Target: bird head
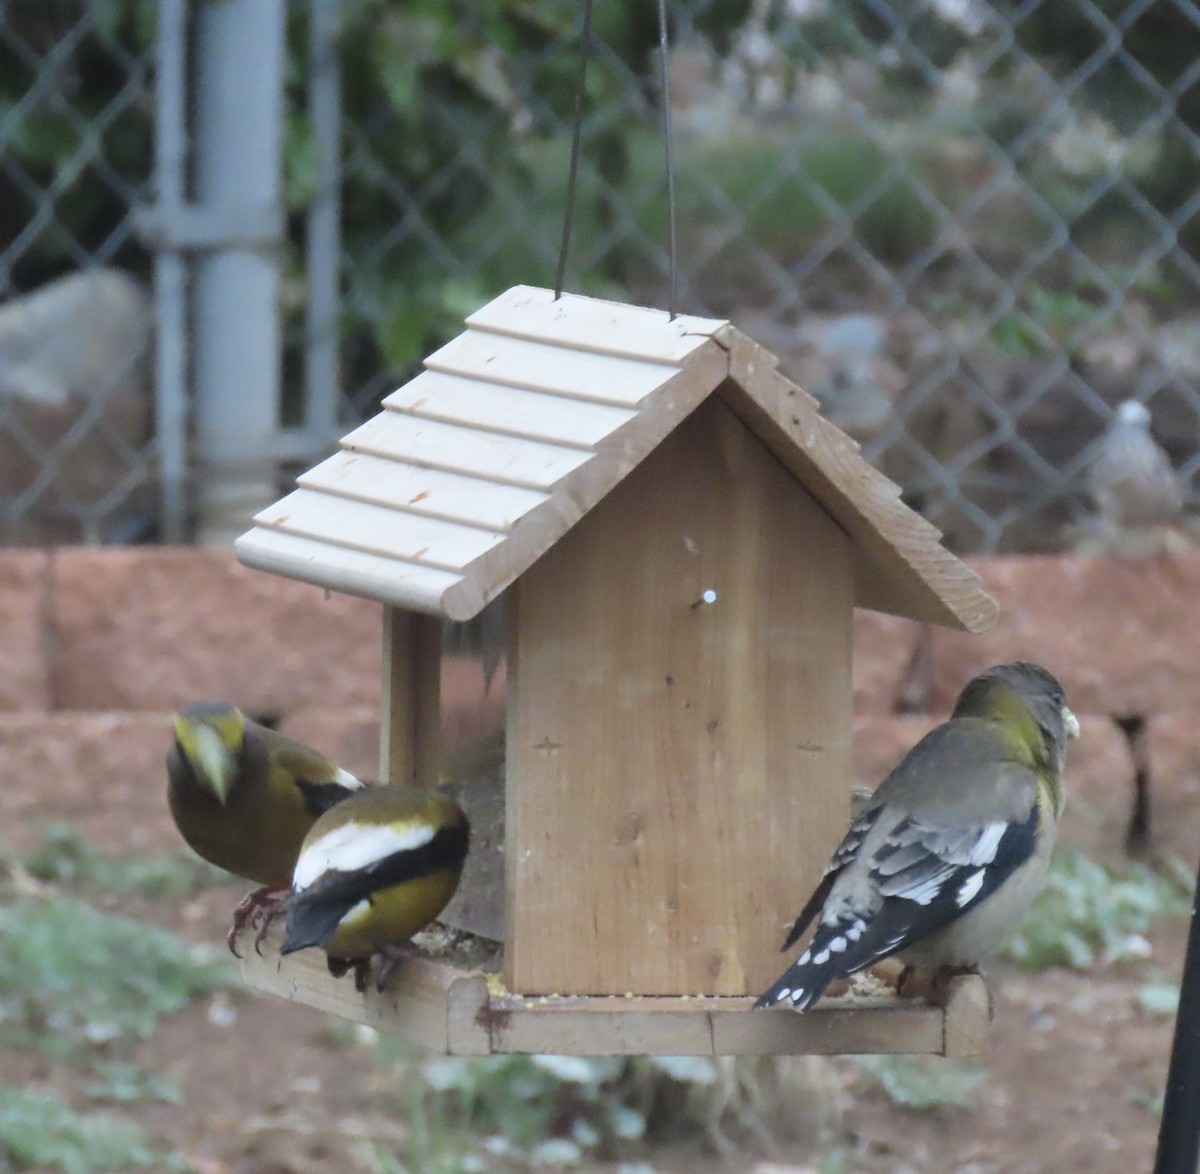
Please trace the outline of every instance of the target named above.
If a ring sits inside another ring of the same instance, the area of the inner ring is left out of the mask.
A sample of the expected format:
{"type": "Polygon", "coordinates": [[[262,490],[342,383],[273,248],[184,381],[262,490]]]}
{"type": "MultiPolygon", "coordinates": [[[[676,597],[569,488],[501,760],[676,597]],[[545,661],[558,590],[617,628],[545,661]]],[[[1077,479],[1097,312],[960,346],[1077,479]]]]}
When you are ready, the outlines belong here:
{"type": "Polygon", "coordinates": [[[238,708],[228,703],[206,702],[183,707],[174,717],[175,740],[180,752],[189,764],[200,784],[208,788],[222,805],[226,804],[231,785],[240,768],[240,757],[245,743],[246,719],[238,708]]]}
{"type": "Polygon", "coordinates": [[[1151,420],[1150,412],[1144,404],[1135,400],[1125,400],[1118,406],[1116,414],[1116,422],[1122,425],[1132,425],[1144,428],[1149,428],[1151,420]]]}
{"type": "Polygon", "coordinates": [[[1066,704],[1061,684],[1046,669],[1032,662],[1019,661],[994,666],[972,679],[963,690],[955,706],[954,716],[982,717],[997,721],[1014,750],[1033,765],[1052,768],[1057,773],[1061,771],[1065,758],[1066,741],[1079,737],[1079,721],[1066,704]]]}

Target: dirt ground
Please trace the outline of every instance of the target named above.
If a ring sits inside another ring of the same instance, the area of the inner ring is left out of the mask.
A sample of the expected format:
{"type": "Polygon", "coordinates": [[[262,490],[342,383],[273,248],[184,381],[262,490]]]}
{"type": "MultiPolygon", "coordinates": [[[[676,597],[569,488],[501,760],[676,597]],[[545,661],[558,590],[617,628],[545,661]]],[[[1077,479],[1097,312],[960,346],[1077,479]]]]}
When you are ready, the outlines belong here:
{"type": "MultiPolygon", "coordinates": [[[[1035,975],[1010,972],[996,976],[996,1025],[974,1109],[899,1109],[850,1059],[828,1062],[823,1143],[785,1143],[772,1155],[751,1144],[722,1155],[696,1140],[630,1149],[620,1160],[645,1163],[660,1174],[783,1174],[788,1171],[892,1172],[933,1170],[966,1174],[1121,1174],[1151,1167],[1156,1136],[1157,1110],[1146,1105],[1161,1093],[1171,1038],[1171,1018],[1150,1016],[1140,1008],[1136,993],[1151,975],[1179,975],[1187,924],[1164,922],[1149,936],[1154,953],[1144,962],[1111,967],[1084,975],[1061,970],[1035,975]]],[[[183,1153],[199,1174],[315,1174],[319,1171],[372,1171],[362,1153],[373,1145],[393,1151],[404,1138],[408,1117],[389,1070],[346,1024],[281,1000],[237,990],[211,997],[163,1021],[154,1038],[137,1047],[133,1060],[175,1083],[184,1095],[181,1104],[135,1102],[118,1108],[171,1148],[183,1153]]],[[[0,790],[0,846],[31,843],[36,819],[71,814],[92,841],[119,848],[127,841],[127,812],[106,808],[101,795],[87,812],[62,810],[49,792],[35,814],[16,814],[0,790]]],[[[116,902],[117,910],[160,923],[197,940],[219,941],[240,888],[208,892],[180,907],[133,898],[116,902]]],[[[0,1051],[2,1083],[52,1089],[77,1099],[79,1083],[69,1070],[26,1054],[0,1051]]],[[[180,848],[166,822],[157,820],[163,842],[142,847],[169,853],[180,848]]],[[[616,1162],[586,1168],[593,1174],[620,1169],[616,1162]]]]}

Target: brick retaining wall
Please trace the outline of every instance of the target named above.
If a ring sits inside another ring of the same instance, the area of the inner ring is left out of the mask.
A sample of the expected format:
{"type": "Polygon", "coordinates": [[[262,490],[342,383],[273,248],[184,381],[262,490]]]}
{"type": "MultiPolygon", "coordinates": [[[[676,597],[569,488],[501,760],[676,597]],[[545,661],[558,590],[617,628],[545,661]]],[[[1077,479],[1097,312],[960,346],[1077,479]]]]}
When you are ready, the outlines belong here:
{"type": "MultiPolygon", "coordinates": [[[[152,790],[158,819],[170,711],[190,700],[227,697],[338,757],[351,770],[374,774],[380,666],[378,606],[243,568],[229,554],[184,548],[62,548],[0,552],[0,776],[6,784],[54,773],[86,810],[90,796],[138,798],[152,790]]],[[[1085,737],[1072,753],[1073,802],[1067,835],[1097,850],[1119,849],[1130,802],[1133,769],[1127,744],[1111,720],[1112,715],[1144,714],[1155,789],[1155,822],[1168,846],[1194,857],[1200,844],[1200,556],[1144,561],[1032,557],[979,560],[975,564],[1003,610],[998,626],[983,637],[927,629],[890,617],[858,613],[855,648],[855,761],[858,777],[872,784],[948,705],[969,674],[999,660],[1030,656],[1058,674],[1084,724],[1085,737]],[[919,641],[924,641],[923,672],[913,682],[932,712],[898,716],[897,708],[919,641]]],[[[38,788],[21,784],[21,810],[38,812],[38,788]]]]}

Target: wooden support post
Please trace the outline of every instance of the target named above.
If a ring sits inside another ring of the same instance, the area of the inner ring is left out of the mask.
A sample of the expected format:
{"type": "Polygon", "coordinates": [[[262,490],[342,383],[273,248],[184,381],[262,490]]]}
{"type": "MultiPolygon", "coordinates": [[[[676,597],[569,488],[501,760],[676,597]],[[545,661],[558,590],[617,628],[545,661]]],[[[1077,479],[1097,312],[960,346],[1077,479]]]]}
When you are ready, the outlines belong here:
{"type": "Polygon", "coordinates": [[[436,784],[439,765],[441,620],[385,605],[383,612],[383,676],[380,774],[381,781],[429,788],[436,784]]]}

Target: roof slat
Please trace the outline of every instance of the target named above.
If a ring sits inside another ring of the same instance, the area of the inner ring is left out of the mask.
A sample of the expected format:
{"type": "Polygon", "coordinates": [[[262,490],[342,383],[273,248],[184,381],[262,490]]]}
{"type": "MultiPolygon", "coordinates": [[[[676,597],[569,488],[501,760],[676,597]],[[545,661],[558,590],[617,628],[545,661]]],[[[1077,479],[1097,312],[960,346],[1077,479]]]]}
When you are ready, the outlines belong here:
{"type": "Polygon", "coordinates": [[[360,551],[332,546],[327,543],[257,526],[235,542],[236,555],[246,565],[342,592],[429,614],[441,614],[443,593],[461,580],[457,574],[360,551]]]}
{"type": "Polygon", "coordinates": [[[549,499],[544,492],[494,483],[485,479],[416,466],[360,453],[343,451],[335,454],[298,478],[297,483],[303,488],[326,492],[359,501],[457,522],[489,530],[507,532],[524,514],[549,499]]]}
{"type": "Polygon", "coordinates": [[[591,454],[584,450],[561,447],[433,420],[426,420],[396,412],[382,412],[348,434],[340,443],[343,449],[450,471],[459,471],[506,484],[548,491],[563,478],[586,462],[591,454]]]}
{"type": "Polygon", "coordinates": [[[426,371],[384,399],[385,408],[443,421],[490,429],[535,440],[590,449],[619,427],[636,417],[637,411],[563,398],[505,387],[438,372],[426,371]]]}
{"type": "Polygon", "coordinates": [[[301,488],[259,513],[254,520],[259,525],[349,548],[450,571],[459,571],[503,540],[501,534],[355,501],[351,501],[301,488]]]}
{"type": "Polygon", "coordinates": [[[515,579],[639,464],[709,395],[718,393],[847,532],[853,542],[857,604],[933,622],[980,631],[994,619],[995,607],[972,572],[940,544],[937,532],[901,502],[898,489],[865,462],[851,440],[822,418],[813,399],[778,373],[776,358],[725,322],[667,317],[661,312],[516,286],[470,317],[468,334],[430,359],[458,371],[427,370],[385,400],[385,411],[344,438],[343,454],[305,476],[302,489],[258,516],[259,527],[238,545],[248,562],[316,583],[459,619],[469,618],[515,579]],[[410,588],[414,572],[443,575],[436,600],[430,587],[410,588]]]}
{"type": "Polygon", "coordinates": [[[676,364],[650,362],[578,350],[472,329],[452,340],[424,360],[427,369],[497,384],[624,407],[637,407],[641,401],[679,371],[676,364]]]}
{"type": "Polygon", "coordinates": [[[635,359],[680,364],[726,322],[719,320],[680,315],[672,320],[667,312],[567,294],[555,301],[553,291],[516,285],[465,319],[468,327],[580,349],[635,359]]]}

